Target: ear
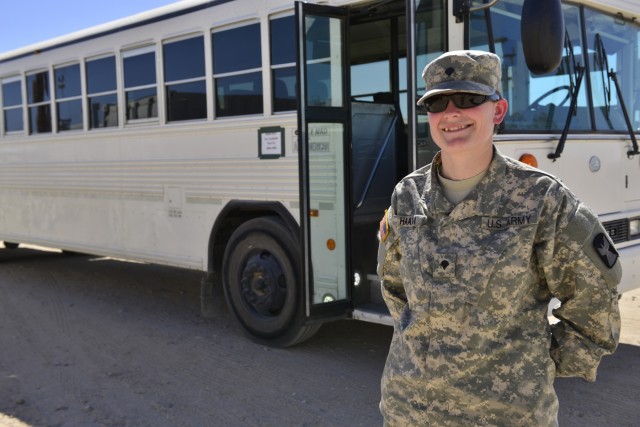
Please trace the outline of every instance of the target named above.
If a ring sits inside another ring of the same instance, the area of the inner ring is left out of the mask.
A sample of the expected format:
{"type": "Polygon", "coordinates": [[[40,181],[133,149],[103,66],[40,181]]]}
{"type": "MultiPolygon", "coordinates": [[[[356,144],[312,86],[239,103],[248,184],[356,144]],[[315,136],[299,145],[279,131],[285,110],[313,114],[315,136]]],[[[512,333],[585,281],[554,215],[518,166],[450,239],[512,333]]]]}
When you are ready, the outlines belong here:
{"type": "Polygon", "coordinates": [[[503,120],[507,112],[508,108],[508,103],[506,99],[501,99],[495,102],[494,118],[493,122],[495,125],[500,124],[503,120]]]}

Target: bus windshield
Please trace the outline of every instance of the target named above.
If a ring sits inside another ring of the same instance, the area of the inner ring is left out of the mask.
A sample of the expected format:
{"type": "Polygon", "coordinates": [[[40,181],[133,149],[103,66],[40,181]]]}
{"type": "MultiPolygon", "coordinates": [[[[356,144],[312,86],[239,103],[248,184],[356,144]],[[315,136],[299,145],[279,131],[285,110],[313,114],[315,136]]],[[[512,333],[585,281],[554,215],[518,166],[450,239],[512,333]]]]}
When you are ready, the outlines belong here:
{"type": "Polygon", "coordinates": [[[520,12],[523,0],[504,0],[487,11],[474,12],[471,19],[469,44],[472,49],[494,50],[503,60],[503,96],[510,102],[509,112],[504,125],[504,132],[525,132],[529,133],[560,132],[566,123],[573,92],[578,89],[576,111],[571,119],[570,131],[628,132],[620,100],[613,84],[608,77],[608,71],[615,72],[621,85],[621,91],[634,131],[640,130],[640,25],[615,16],[610,16],[583,6],[563,4],[566,34],[564,57],[560,66],[554,73],[535,77],[528,71],[520,44],[520,12]],[[578,72],[581,68],[585,69],[583,80],[580,85],[576,85],[578,72]],[[606,54],[606,58],[598,58],[599,44],[606,54]]]}

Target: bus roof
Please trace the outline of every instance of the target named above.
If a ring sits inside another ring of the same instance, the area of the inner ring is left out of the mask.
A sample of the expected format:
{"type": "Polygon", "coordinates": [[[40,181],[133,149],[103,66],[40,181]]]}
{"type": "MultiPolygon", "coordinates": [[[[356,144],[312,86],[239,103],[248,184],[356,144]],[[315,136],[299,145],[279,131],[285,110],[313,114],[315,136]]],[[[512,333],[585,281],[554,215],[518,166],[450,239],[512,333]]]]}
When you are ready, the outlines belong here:
{"type": "MultiPolygon", "coordinates": [[[[0,63],[6,62],[61,47],[114,33],[193,12],[236,0],[184,0],[106,23],[50,39],[0,54],[0,63]]],[[[614,14],[624,11],[623,17],[640,22],[640,0],[580,0],[575,3],[590,5],[614,14]]]]}
{"type": "Polygon", "coordinates": [[[226,3],[235,0],[183,0],[177,2],[109,22],[33,44],[4,53],[0,54],[0,63],[9,61],[87,40],[98,37],[118,32],[170,18],[193,12],[220,4],[226,3]]]}

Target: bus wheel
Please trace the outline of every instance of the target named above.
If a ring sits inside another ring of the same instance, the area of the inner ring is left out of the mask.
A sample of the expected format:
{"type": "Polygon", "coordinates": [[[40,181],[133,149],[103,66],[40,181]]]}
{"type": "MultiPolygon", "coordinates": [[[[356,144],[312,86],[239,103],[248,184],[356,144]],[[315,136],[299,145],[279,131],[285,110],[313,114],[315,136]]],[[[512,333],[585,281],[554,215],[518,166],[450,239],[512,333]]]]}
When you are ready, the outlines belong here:
{"type": "Polygon", "coordinates": [[[223,287],[225,298],[230,309],[254,341],[274,347],[286,347],[303,341],[311,337],[319,329],[319,324],[305,324],[301,283],[299,245],[285,225],[276,218],[265,217],[251,220],[241,225],[232,235],[226,248],[223,260],[223,287]]]}

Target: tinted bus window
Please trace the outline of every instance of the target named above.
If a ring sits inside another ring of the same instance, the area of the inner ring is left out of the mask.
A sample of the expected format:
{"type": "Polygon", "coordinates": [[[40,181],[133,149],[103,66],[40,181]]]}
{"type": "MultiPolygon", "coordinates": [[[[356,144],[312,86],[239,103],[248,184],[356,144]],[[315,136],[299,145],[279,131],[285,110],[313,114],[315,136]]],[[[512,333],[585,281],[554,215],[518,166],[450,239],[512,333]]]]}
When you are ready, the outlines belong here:
{"type": "Polygon", "coordinates": [[[297,108],[296,89],[295,52],[296,52],[294,19],[293,15],[281,18],[273,19],[270,23],[270,45],[272,96],[273,112],[294,110],[297,108]]]}
{"type": "Polygon", "coordinates": [[[193,38],[167,43],[163,47],[163,56],[166,100],[167,106],[167,121],[173,121],[204,119],[207,115],[207,109],[204,50],[204,36],[199,36],[193,38]]]}
{"type": "Polygon", "coordinates": [[[220,117],[255,114],[261,114],[263,110],[263,89],[262,84],[260,24],[253,24],[248,26],[212,33],[213,59],[216,116],[220,117]],[[242,49],[238,49],[238,40],[242,40],[242,49]]]}
{"type": "Polygon", "coordinates": [[[177,121],[199,119],[205,119],[207,115],[206,84],[204,81],[191,82],[171,85],[167,85],[166,89],[167,105],[167,121],[177,121]]]}
{"type": "Polygon", "coordinates": [[[258,68],[261,68],[261,50],[260,27],[258,23],[246,26],[213,33],[212,37],[213,45],[214,67],[214,73],[219,74],[258,68]],[[238,40],[242,40],[242,47],[240,50],[238,40]]]}
{"type": "Polygon", "coordinates": [[[57,122],[58,125],[57,130],[62,131],[82,129],[83,125],[82,106],[80,78],[80,68],[79,64],[76,64],[54,69],[57,122]]]}
{"type": "Polygon", "coordinates": [[[87,92],[90,94],[95,94],[114,91],[117,89],[116,82],[116,77],[115,56],[108,57],[87,61],[86,66],[87,92]]]}
{"type": "Polygon", "coordinates": [[[157,95],[155,61],[155,52],[152,47],[126,52],[123,55],[125,93],[127,109],[126,114],[127,120],[132,120],[152,118],[157,117],[157,95]]]}
{"type": "Polygon", "coordinates": [[[173,42],[167,43],[163,46],[164,72],[164,77],[167,82],[184,80],[195,78],[201,78],[205,76],[204,41],[204,37],[201,36],[173,42]]]}
{"type": "Polygon", "coordinates": [[[49,86],[49,71],[27,75],[27,94],[29,125],[29,132],[33,134],[42,133],[48,133],[52,131],[50,97],[49,86]]]}
{"type": "Polygon", "coordinates": [[[2,100],[4,124],[4,131],[5,133],[22,131],[24,128],[23,121],[22,98],[22,91],[21,80],[19,79],[7,79],[2,82],[2,100]]]}
{"type": "Polygon", "coordinates": [[[86,73],[88,100],[87,103],[89,111],[89,129],[109,127],[118,125],[118,109],[115,55],[107,57],[92,60],[86,62],[86,73]]]}
{"type": "Polygon", "coordinates": [[[2,83],[2,93],[3,107],[10,107],[14,106],[21,105],[22,101],[21,84],[20,80],[13,80],[11,81],[7,81],[2,83]]]}
{"type": "Polygon", "coordinates": [[[55,77],[55,87],[56,99],[61,99],[80,96],[81,95],[80,80],[80,68],[78,63],[73,65],[57,68],[56,68],[54,73],[55,77]]]}

